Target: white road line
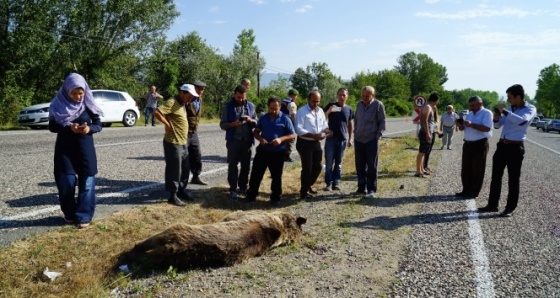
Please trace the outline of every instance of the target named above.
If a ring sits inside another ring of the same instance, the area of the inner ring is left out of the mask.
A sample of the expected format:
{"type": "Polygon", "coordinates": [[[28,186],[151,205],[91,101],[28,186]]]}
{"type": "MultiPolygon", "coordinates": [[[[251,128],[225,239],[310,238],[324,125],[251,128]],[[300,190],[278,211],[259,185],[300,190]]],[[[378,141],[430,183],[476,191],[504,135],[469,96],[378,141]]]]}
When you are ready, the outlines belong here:
{"type": "Polygon", "coordinates": [[[550,148],[541,144],[536,142],[529,139],[527,139],[525,140],[540,147],[548,150],[556,154],[560,155],[560,152],[556,150],[550,148]]]}
{"type": "Polygon", "coordinates": [[[492,276],[490,272],[489,263],[486,255],[483,237],[478,216],[475,199],[469,199],[466,203],[467,205],[469,229],[468,229],[471,247],[472,249],[472,259],[474,268],[476,275],[477,293],[477,297],[484,298],[491,298],[495,297],[494,285],[492,276]]]}
{"type": "MultiPolygon", "coordinates": [[[[0,218],[0,227],[7,224],[4,222],[24,219],[34,217],[39,215],[56,211],[61,208],[58,206],[52,206],[50,207],[44,208],[28,212],[18,214],[4,218],[0,218]]],[[[127,197],[130,193],[153,188],[160,186],[164,184],[164,182],[157,182],[141,186],[127,189],[118,192],[106,193],[95,196],[100,199],[103,199],[115,197],[127,197]]],[[[200,173],[202,177],[226,170],[227,170],[227,166],[200,173]]]]}

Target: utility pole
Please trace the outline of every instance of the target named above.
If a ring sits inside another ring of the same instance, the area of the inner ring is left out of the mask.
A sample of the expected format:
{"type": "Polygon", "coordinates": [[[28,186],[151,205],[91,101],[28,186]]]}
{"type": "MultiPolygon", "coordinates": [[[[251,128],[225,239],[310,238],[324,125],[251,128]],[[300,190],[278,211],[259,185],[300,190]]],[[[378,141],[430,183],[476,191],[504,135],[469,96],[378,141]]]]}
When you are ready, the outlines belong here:
{"type": "Polygon", "coordinates": [[[260,71],[259,67],[260,63],[259,62],[259,57],[260,53],[261,52],[257,51],[257,96],[260,100],[260,71]]]}

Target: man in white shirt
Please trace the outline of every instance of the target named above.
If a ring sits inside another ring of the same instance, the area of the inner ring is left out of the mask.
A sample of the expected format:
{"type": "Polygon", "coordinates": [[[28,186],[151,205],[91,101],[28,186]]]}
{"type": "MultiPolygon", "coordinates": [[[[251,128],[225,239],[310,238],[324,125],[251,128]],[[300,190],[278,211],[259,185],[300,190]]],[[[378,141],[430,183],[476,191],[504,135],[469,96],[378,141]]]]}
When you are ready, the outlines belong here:
{"type": "Polygon", "coordinates": [[[485,173],[487,154],[489,149],[488,140],[492,137],[493,113],[489,110],[483,107],[482,99],[478,96],[474,96],[469,99],[469,105],[471,112],[467,114],[465,121],[457,121],[458,130],[464,131],[464,141],[462,155],[461,179],[463,187],[462,191],[456,194],[457,197],[474,198],[478,197],[480,191],[483,183],[485,173]]]}
{"type": "Polygon", "coordinates": [[[296,122],[295,129],[298,136],[296,144],[296,148],[300,156],[302,169],[301,172],[301,178],[300,198],[304,199],[313,197],[318,191],[312,186],[316,181],[322,169],[321,161],[323,152],[321,146],[321,141],[327,136],[332,136],[332,131],[329,130],[327,121],[323,111],[319,106],[321,95],[318,91],[311,91],[308,96],[308,104],[299,109],[296,114],[296,122]]]}
{"type": "Polygon", "coordinates": [[[441,150],[443,150],[446,146],[448,150],[451,150],[453,134],[458,128],[455,125],[456,120],[458,119],[458,115],[455,113],[452,105],[448,105],[446,108],[446,112],[441,116],[440,129],[443,133],[442,145],[441,150]]]}

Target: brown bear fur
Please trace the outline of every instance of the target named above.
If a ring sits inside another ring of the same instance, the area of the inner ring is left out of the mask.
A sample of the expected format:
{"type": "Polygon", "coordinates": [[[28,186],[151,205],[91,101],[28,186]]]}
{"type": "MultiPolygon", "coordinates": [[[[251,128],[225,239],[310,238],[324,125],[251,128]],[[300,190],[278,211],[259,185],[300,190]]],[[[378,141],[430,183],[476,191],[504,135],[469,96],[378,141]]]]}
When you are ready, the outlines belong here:
{"type": "Polygon", "coordinates": [[[210,224],[198,225],[177,224],[136,244],[135,247],[121,256],[121,262],[132,264],[141,264],[165,269],[170,266],[181,269],[229,266],[242,262],[252,257],[261,255],[270,248],[298,241],[302,234],[302,225],[306,223],[306,218],[297,217],[285,212],[268,213],[261,211],[254,211],[246,212],[238,211],[227,215],[219,222],[210,224]]]}

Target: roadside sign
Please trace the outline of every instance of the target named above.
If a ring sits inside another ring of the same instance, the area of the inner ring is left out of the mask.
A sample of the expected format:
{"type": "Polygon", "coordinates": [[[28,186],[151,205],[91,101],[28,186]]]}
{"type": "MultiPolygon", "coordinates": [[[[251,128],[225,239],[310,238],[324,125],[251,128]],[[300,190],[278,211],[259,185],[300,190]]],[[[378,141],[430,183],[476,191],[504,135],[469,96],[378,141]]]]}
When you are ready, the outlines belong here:
{"type": "Polygon", "coordinates": [[[419,121],[420,119],[420,110],[419,108],[415,108],[413,111],[411,118],[412,118],[412,122],[415,123],[419,121]]]}
{"type": "Polygon", "coordinates": [[[424,97],[419,95],[414,98],[414,103],[416,107],[421,107],[425,105],[427,101],[426,100],[424,97]]]}

